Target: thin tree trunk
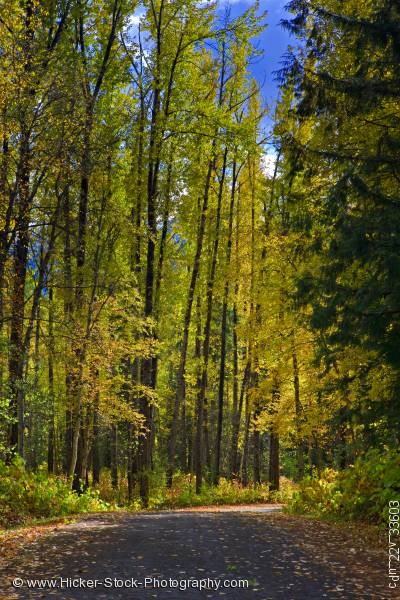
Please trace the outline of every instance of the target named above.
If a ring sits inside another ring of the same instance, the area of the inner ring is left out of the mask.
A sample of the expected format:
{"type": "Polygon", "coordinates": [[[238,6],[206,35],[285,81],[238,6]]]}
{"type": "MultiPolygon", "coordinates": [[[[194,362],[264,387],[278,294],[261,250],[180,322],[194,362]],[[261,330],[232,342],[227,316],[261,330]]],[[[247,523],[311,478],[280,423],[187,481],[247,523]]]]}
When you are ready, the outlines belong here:
{"type": "Polygon", "coordinates": [[[245,429],[243,447],[243,451],[241,469],[240,468],[241,474],[241,484],[246,487],[248,484],[248,463],[249,445],[249,441],[250,421],[251,417],[249,405],[249,397],[246,391],[246,398],[245,421],[245,429]]]}
{"type": "MultiPolygon", "coordinates": [[[[219,376],[218,399],[218,422],[217,427],[216,452],[214,478],[214,485],[218,485],[220,474],[221,452],[224,402],[224,394],[226,359],[227,316],[230,276],[229,271],[231,259],[233,222],[235,199],[237,176],[236,161],[234,158],[232,173],[232,180],[229,213],[228,236],[227,244],[226,271],[222,311],[221,330],[221,339],[220,362],[219,376]]],[[[237,378],[234,384],[234,403],[237,411],[237,378]]],[[[234,360],[234,363],[236,359],[236,373],[233,374],[237,377],[237,353],[234,360]]],[[[237,347],[233,351],[237,352],[237,347]]]]}
{"type": "Polygon", "coordinates": [[[254,429],[253,432],[253,482],[254,486],[255,486],[261,483],[261,452],[260,433],[258,429],[254,429]]]}
{"type": "Polygon", "coordinates": [[[50,285],[49,290],[49,305],[48,316],[49,320],[48,329],[48,376],[49,398],[50,412],[48,430],[48,448],[47,457],[48,473],[56,473],[56,465],[55,450],[56,446],[55,437],[55,401],[54,378],[54,359],[55,351],[54,328],[53,288],[50,285]]]}
{"type": "MultiPolygon", "coordinates": [[[[64,245],[63,255],[64,291],[64,318],[65,322],[68,326],[72,326],[73,302],[72,256],[71,239],[71,212],[70,207],[69,184],[67,184],[64,191],[63,204],[64,245]]],[[[65,373],[65,389],[66,401],[65,424],[65,446],[64,471],[67,475],[72,458],[72,440],[73,436],[72,425],[72,418],[71,371],[69,367],[69,363],[67,363],[65,373]]],[[[69,330],[69,334],[72,336],[73,332],[69,330]]]]}
{"type": "MultiPolygon", "coordinates": [[[[280,469],[279,446],[279,436],[274,427],[270,427],[269,461],[269,483],[271,491],[279,491],[280,483],[280,469]]],[[[280,385],[277,373],[273,373],[272,405],[273,412],[275,405],[279,402],[280,396],[280,385]]]]}
{"type": "Polygon", "coordinates": [[[237,411],[233,415],[232,430],[231,453],[231,478],[239,477],[239,471],[238,450],[240,426],[244,400],[247,389],[250,372],[250,368],[251,366],[249,358],[244,370],[237,411]]]}
{"type": "Polygon", "coordinates": [[[100,480],[101,463],[100,456],[100,438],[99,415],[98,411],[99,397],[99,393],[98,392],[95,404],[93,419],[93,433],[92,456],[92,477],[93,485],[99,484],[100,480]]]}
{"type": "Polygon", "coordinates": [[[243,402],[243,396],[250,366],[247,361],[244,373],[241,393],[239,405],[239,378],[238,355],[239,357],[237,326],[238,328],[238,321],[237,302],[239,291],[239,235],[240,223],[239,219],[240,211],[240,183],[237,189],[239,189],[236,214],[235,251],[235,282],[233,312],[233,396],[232,413],[232,429],[230,453],[230,474],[232,479],[239,476],[238,451],[238,446],[240,425],[243,402]]]}
{"type": "Polygon", "coordinates": [[[162,228],[159,249],[155,287],[154,300],[154,312],[156,321],[158,321],[160,300],[161,285],[163,277],[164,259],[165,259],[166,243],[168,231],[168,225],[170,210],[170,201],[172,181],[173,154],[171,151],[167,172],[167,176],[162,223],[162,228]]]}
{"type": "MultiPolygon", "coordinates": [[[[185,375],[190,326],[194,296],[200,269],[200,260],[202,253],[207,215],[211,178],[214,162],[213,157],[208,164],[201,210],[199,227],[197,236],[196,249],[192,270],[183,325],[183,333],[180,358],[176,384],[177,388],[175,397],[168,450],[167,485],[171,488],[175,461],[175,455],[178,427],[178,420],[180,408],[185,398],[185,375]]],[[[213,142],[212,151],[214,157],[214,152],[215,142],[213,142]]]]}
{"type": "MultiPolygon", "coordinates": [[[[214,242],[212,247],[211,264],[209,276],[207,283],[206,306],[206,318],[204,332],[203,353],[203,365],[200,390],[199,391],[199,416],[197,422],[197,429],[196,443],[200,446],[196,456],[202,457],[204,433],[207,456],[209,456],[208,423],[208,415],[205,410],[208,374],[208,366],[210,349],[211,326],[213,302],[213,295],[216,272],[219,243],[219,239],[223,190],[226,171],[227,155],[228,151],[226,147],[223,156],[223,160],[218,193],[215,232],[214,242]]],[[[196,466],[196,493],[199,494],[201,490],[203,473],[203,463],[201,460],[196,466]]]]}
{"type": "MultiPolygon", "coordinates": [[[[142,197],[143,193],[144,153],[145,117],[146,108],[145,103],[145,95],[143,77],[143,50],[141,40],[141,33],[139,27],[140,69],[138,74],[139,78],[140,109],[139,111],[137,141],[136,187],[135,201],[135,206],[131,213],[132,225],[134,229],[131,266],[131,270],[136,276],[138,290],[142,292],[142,267],[141,263],[142,257],[142,197]]],[[[138,444],[135,444],[135,432],[132,423],[127,422],[128,444],[127,476],[128,484],[128,500],[132,500],[138,468],[138,444]]],[[[132,365],[129,360],[129,366],[131,373],[131,381],[133,386],[140,384],[140,358],[135,358],[132,365]]],[[[138,409],[136,398],[133,398],[131,393],[131,402],[134,407],[138,409]]]]}
{"type": "Polygon", "coordinates": [[[279,446],[279,436],[272,428],[270,431],[270,439],[269,462],[269,475],[270,491],[279,491],[280,483],[279,470],[280,472],[279,446]]]}
{"type": "MultiPolygon", "coordinates": [[[[28,407],[28,410],[30,414],[30,425],[29,436],[27,445],[30,451],[27,455],[27,466],[34,471],[37,469],[39,462],[39,438],[38,434],[42,427],[42,416],[40,407],[31,403],[28,407]]],[[[40,360],[40,308],[38,308],[35,329],[34,343],[33,364],[33,368],[34,372],[33,377],[33,389],[38,390],[39,386],[40,360]]],[[[43,245],[42,243],[40,252],[42,261],[43,249],[43,245]]]]}
{"type": "MultiPolygon", "coordinates": [[[[11,241],[10,236],[11,219],[13,212],[15,193],[7,193],[7,183],[9,167],[9,145],[8,136],[4,132],[2,140],[2,157],[0,169],[0,207],[7,207],[2,215],[2,221],[4,224],[0,232],[0,334],[3,328],[4,310],[4,301],[3,297],[4,291],[4,283],[5,266],[11,241]]],[[[6,126],[6,110],[4,109],[2,115],[4,131],[6,126]]],[[[1,372],[1,381],[2,379],[2,366],[0,366],[1,372]]]]}
{"type": "Polygon", "coordinates": [[[81,341],[77,341],[74,359],[74,364],[70,376],[71,392],[73,404],[72,411],[72,445],[68,470],[69,478],[74,475],[72,487],[75,491],[79,491],[81,475],[79,465],[77,469],[79,439],[82,423],[82,383],[83,367],[86,353],[83,338],[82,326],[84,299],[84,269],[86,261],[86,239],[89,195],[90,161],[91,154],[90,143],[93,116],[91,100],[87,100],[88,104],[84,134],[84,142],[81,166],[80,196],[78,214],[78,230],[76,264],[75,315],[75,322],[80,331],[81,341]]]}
{"type": "Polygon", "coordinates": [[[20,151],[20,167],[18,205],[18,214],[16,228],[16,236],[13,265],[14,275],[11,308],[10,341],[9,362],[8,367],[9,375],[10,414],[13,421],[11,425],[9,445],[12,450],[17,451],[20,456],[24,458],[24,383],[23,379],[24,367],[24,355],[23,351],[25,307],[25,284],[26,280],[29,236],[29,201],[30,154],[28,134],[23,132],[20,151]]]}
{"type": "Polygon", "coordinates": [[[116,424],[111,425],[111,480],[113,489],[118,489],[118,429],[116,424]]]}
{"type": "MultiPolygon", "coordinates": [[[[90,314],[88,314],[85,332],[82,328],[84,300],[84,271],[86,263],[87,229],[90,177],[92,167],[91,162],[92,158],[91,139],[95,107],[110,61],[111,54],[118,30],[118,26],[121,20],[121,8],[120,0],[114,0],[112,7],[112,19],[105,49],[93,88],[90,87],[90,75],[85,71],[83,78],[83,91],[85,98],[85,120],[83,132],[83,146],[80,169],[80,194],[78,212],[78,227],[76,261],[75,312],[75,323],[79,330],[81,341],[77,341],[77,346],[74,353],[74,363],[71,375],[71,393],[73,401],[72,445],[68,473],[71,478],[75,474],[72,487],[79,486],[79,478],[80,474],[76,469],[78,454],[78,446],[82,420],[81,416],[82,400],[82,384],[83,368],[86,356],[86,347],[90,330],[90,314]]],[[[79,44],[83,65],[87,65],[84,12],[80,11],[78,15],[78,30],[79,44]]]]}
{"type": "Polygon", "coordinates": [[[296,471],[297,469],[296,478],[297,480],[301,480],[304,476],[304,458],[303,441],[301,431],[302,411],[302,407],[300,399],[300,392],[299,371],[298,360],[294,340],[293,338],[292,356],[293,372],[294,398],[295,404],[296,434],[296,471]]]}
{"type": "Polygon", "coordinates": [[[88,486],[88,464],[91,446],[91,434],[93,430],[93,410],[91,406],[86,407],[84,423],[81,432],[81,438],[82,442],[81,447],[81,455],[79,463],[79,467],[80,479],[84,484],[85,488],[89,487],[88,486]]]}
{"type": "MultiPolygon", "coordinates": [[[[253,483],[254,487],[261,483],[261,459],[260,436],[260,432],[257,424],[257,420],[260,415],[261,411],[261,405],[260,400],[257,395],[254,403],[252,431],[253,453],[253,483]]],[[[253,382],[253,386],[255,389],[258,385],[259,376],[258,378],[258,370],[256,367],[252,375],[253,382]]],[[[255,360],[255,364],[258,365],[256,358],[255,360]]]]}
{"type": "Polygon", "coordinates": [[[133,428],[132,423],[127,423],[127,471],[128,493],[128,501],[131,502],[133,495],[133,474],[132,470],[133,458],[133,428]]]}
{"type": "MultiPolygon", "coordinates": [[[[24,458],[24,414],[25,410],[24,385],[24,364],[23,339],[25,311],[25,289],[29,240],[29,223],[31,198],[30,191],[31,154],[29,129],[26,122],[22,121],[20,129],[20,142],[18,163],[15,183],[16,201],[15,246],[13,264],[13,277],[11,305],[10,344],[8,368],[9,374],[9,391],[11,424],[9,442],[10,447],[13,452],[17,451],[20,456],[24,458]]],[[[34,28],[32,22],[34,8],[32,0],[27,0],[25,4],[23,39],[23,68],[29,82],[32,66],[32,49],[34,37],[34,28]]],[[[28,88],[23,90],[29,98],[35,93],[28,82],[28,88]]]]}
{"type": "MultiPolygon", "coordinates": [[[[159,151],[157,145],[159,129],[160,91],[161,47],[164,0],[161,0],[156,21],[156,70],[153,91],[153,99],[149,142],[148,161],[147,196],[147,249],[145,287],[145,317],[152,317],[154,312],[155,251],[155,247],[157,235],[156,212],[156,198],[158,190],[158,178],[160,162],[159,151]]],[[[146,432],[139,440],[138,462],[139,468],[140,495],[144,506],[148,506],[149,494],[149,471],[152,465],[152,448],[154,420],[153,415],[153,406],[145,395],[140,399],[140,408],[143,415],[146,432]]],[[[151,357],[143,359],[141,367],[141,378],[143,385],[154,389],[156,381],[156,368],[154,359],[151,357]]],[[[153,331],[151,335],[157,333],[153,331]]]]}
{"type": "MultiPolygon", "coordinates": [[[[7,207],[4,214],[2,214],[2,220],[3,226],[0,232],[0,339],[3,335],[4,315],[4,300],[5,278],[5,272],[6,262],[9,255],[9,249],[14,237],[11,231],[11,221],[13,212],[15,197],[14,191],[7,193],[7,184],[9,165],[9,143],[7,135],[4,132],[2,142],[2,158],[0,170],[0,207],[7,207]]],[[[3,388],[4,380],[4,370],[3,361],[1,361],[0,368],[0,391],[1,397],[5,397],[3,388]]],[[[4,109],[2,118],[4,129],[6,124],[6,110],[4,109]]]]}

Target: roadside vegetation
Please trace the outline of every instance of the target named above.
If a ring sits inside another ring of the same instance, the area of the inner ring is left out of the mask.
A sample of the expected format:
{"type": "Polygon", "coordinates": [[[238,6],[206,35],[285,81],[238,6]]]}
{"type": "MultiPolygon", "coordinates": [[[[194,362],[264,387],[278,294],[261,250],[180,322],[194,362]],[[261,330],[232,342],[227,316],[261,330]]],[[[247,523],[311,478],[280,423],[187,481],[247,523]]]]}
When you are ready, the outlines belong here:
{"type": "MultiPolygon", "coordinates": [[[[105,468],[102,472],[100,481],[96,486],[87,488],[79,493],[73,490],[65,476],[48,474],[45,465],[34,472],[28,471],[21,459],[16,459],[10,466],[0,462],[0,528],[7,528],[28,524],[33,522],[83,513],[120,510],[139,511],[145,508],[139,499],[132,501],[128,500],[126,480],[121,475],[118,488],[113,488],[110,471],[105,468]]],[[[232,505],[277,502],[286,502],[293,492],[293,484],[284,477],[279,492],[271,492],[267,483],[244,487],[240,483],[221,478],[218,486],[204,485],[200,494],[196,494],[194,477],[179,473],[174,478],[173,485],[170,489],[161,473],[151,476],[150,497],[147,509],[154,510],[220,505],[232,505]]]]}
{"type": "Polygon", "coordinates": [[[300,482],[299,489],[295,491],[288,506],[289,512],[333,520],[360,521],[387,526],[389,514],[389,502],[399,497],[400,487],[400,456],[397,450],[387,450],[383,453],[372,449],[364,456],[357,459],[353,465],[342,471],[338,471],[331,468],[324,469],[320,475],[306,477],[300,482]]]}
{"type": "MultiPolygon", "coordinates": [[[[399,474],[400,466],[400,457],[395,450],[387,450],[383,453],[372,450],[363,457],[358,458],[353,465],[342,471],[327,468],[304,477],[298,484],[285,477],[281,477],[279,492],[270,490],[268,483],[244,486],[239,482],[221,478],[217,487],[204,483],[200,494],[196,494],[195,477],[189,474],[179,473],[174,476],[173,485],[169,487],[162,472],[153,472],[150,478],[150,495],[147,510],[175,509],[205,506],[232,505],[262,503],[283,503],[285,512],[334,521],[362,522],[377,525],[387,524],[389,512],[389,502],[398,495],[400,488],[399,474]]],[[[0,528],[7,528],[31,523],[37,520],[43,520],[83,513],[120,510],[139,511],[145,508],[138,497],[129,501],[127,481],[122,472],[117,488],[113,487],[110,469],[103,469],[99,483],[77,492],[72,490],[66,476],[48,474],[45,465],[34,472],[27,470],[22,460],[17,457],[9,466],[0,461],[0,528]]]]}

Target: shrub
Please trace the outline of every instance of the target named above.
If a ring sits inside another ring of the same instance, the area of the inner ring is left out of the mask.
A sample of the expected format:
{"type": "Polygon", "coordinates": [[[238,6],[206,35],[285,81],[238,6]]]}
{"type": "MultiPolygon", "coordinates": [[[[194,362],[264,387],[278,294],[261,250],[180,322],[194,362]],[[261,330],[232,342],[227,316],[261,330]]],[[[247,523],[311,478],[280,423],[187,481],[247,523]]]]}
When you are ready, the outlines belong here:
{"type": "Polygon", "coordinates": [[[289,511],[296,513],[307,513],[318,516],[326,516],[340,519],[368,521],[372,523],[387,522],[389,506],[389,501],[398,498],[400,490],[400,456],[398,451],[386,449],[383,453],[375,449],[370,451],[355,461],[354,465],[341,472],[337,472],[331,469],[325,470],[319,479],[307,477],[300,484],[299,492],[295,492],[289,506],[289,511]]]}
{"type": "Polygon", "coordinates": [[[111,471],[109,468],[102,468],[101,470],[99,483],[94,487],[100,498],[111,505],[111,504],[116,507],[126,505],[128,501],[128,483],[126,473],[120,470],[118,474],[118,484],[117,489],[113,488],[112,482],[111,471]]]}
{"type": "Polygon", "coordinates": [[[67,481],[60,477],[48,475],[45,469],[41,468],[35,473],[26,470],[23,461],[17,457],[9,466],[0,461],[0,526],[4,527],[23,523],[35,518],[47,518],[91,511],[100,511],[108,509],[108,505],[99,498],[98,492],[89,490],[79,496],[71,490],[67,481]]]}
{"type": "Polygon", "coordinates": [[[189,475],[178,474],[174,479],[174,484],[172,488],[167,490],[165,486],[160,486],[154,490],[150,499],[150,508],[181,508],[194,506],[232,504],[241,504],[263,502],[267,502],[271,499],[267,484],[262,484],[255,487],[243,487],[239,483],[222,478],[218,486],[214,486],[204,483],[200,495],[195,494],[195,478],[189,475]]]}

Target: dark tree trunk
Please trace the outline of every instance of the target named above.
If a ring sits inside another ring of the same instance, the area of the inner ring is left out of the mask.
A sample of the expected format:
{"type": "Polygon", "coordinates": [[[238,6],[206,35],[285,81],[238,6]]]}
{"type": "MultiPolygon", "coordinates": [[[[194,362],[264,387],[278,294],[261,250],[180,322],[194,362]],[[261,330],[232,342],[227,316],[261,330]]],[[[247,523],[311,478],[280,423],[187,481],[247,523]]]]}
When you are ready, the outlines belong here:
{"type": "Polygon", "coordinates": [[[299,371],[297,355],[294,342],[292,355],[293,369],[294,399],[295,401],[296,434],[296,471],[297,469],[296,477],[297,481],[303,479],[304,475],[304,444],[301,431],[302,413],[302,407],[300,399],[300,394],[299,371]]]}
{"type": "MultiPolygon", "coordinates": [[[[67,325],[72,325],[73,303],[72,255],[71,240],[71,218],[69,188],[69,184],[67,184],[64,191],[63,206],[64,246],[63,259],[64,271],[64,318],[67,325]]],[[[73,435],[72,426],[72,408],[71,385],[71,372],[68,363],[66,365],[65,385],[66,401],[65,426],[64,472],[67,474],[72,457],[72,439],[73,435]]],[[[72,335],[72,331],[69,331],[70,335],[72,335]]]]}
{"type": "Polygon", "coordinates": [[[258,429],[254,429],[253,434],[253,482],[254,486],[255,486],[261,483],[261,450],[260,433],[258,429]]]}
{"type": "MultiPolygon", "coordinates": [[[[231,194],[230,198],[228,232],[226,264],[226,271],[222,309],[221,332],[220,366],[219,373],[218,400],[218,419],[217,426],[216,451],[214,477],[214,485],[218,485],[220,475],[221,455],[224,403],[224,390],[225,380],[226,358],[227,317],[229,289],[229,270],[231,259],[233,222],[235,199],[237,175],[236,162],[234,159],[233,165],[231,194]]],[[[237,379],[236,382],[236,390],[234,390],[234,395],[236,392],[236,397],[233,403],[237,402],[237,379]]],[[[236,372],[237,370],[237,354],[236,356],[236,372]]]]}
{"type": "MultiPolygon", "coordinates": [[[[9,435],[9,442],[10,448],[13,452],[17,451],[20,456],[24,458],[24,367],[25,359],[23,345],[24,341],[25,289],[29,240],[29,221],[32,198],[30,196],[30,182],[31,160],[30,133],[26,122],[22,121],[20,129],[20,141],[17,171],[15,181],[16,215],[13,258],[13,282],[12,286],[9,360],[8,364],[9,378],[9,389],[11,425],[9,435]]],[[[34,28],[32,22],[34,8],[32,0],[26,0],[25,5],[23,40],[23,67],[29,81],[32,65],[32,49],[34,38],[34,28]]],[[[23,90],[27,97],[32,97],[36,92],[28,83],[28,87],[23,90]]]]}
{"type": "Polygon", "coordinates": [[[111,425],[110,439],[111,437],[111,480],[113,489],[118,489],[118,429],[116,424],[111,425]]]}
{"type": "Polygon", "coordinates": [[[75,314],[75,320],[80,330],[81,339],[76,345],[75,354],[72,368],[69,373],[69,377],[72,405],[72,438],[70,458],[68,469],[68,475],[73,478],[73,490],[80,491],[79,481],[81,476],[82,455],[78,456],[79,452],[79,439],[82,428],[82,377],[86,351],[85,347],[83,327],[84,285],[84,269],[86,261],[86,248],[87,242],[86,238],[87,228],[89,193],[90,165],[91,155],[90,142],[93,114],[92,102],[90,98],[87,109],[81,167],[80,196],[78,214],[78,230],[76,260],[75,314]]]}
{"type": "Polygon", "coordinates": [[[241,474],[240,479],[243,486],[248,486],[248,466],[249,444],[250,418],[251,418],[249,407],[249,402],[248,393],[246,393],[246,399],[245,422],[245,429],[244,436],[243,451],[241,469],[240,468],[241,474]]]}
{"type": "MultiPolygon", "coordinates": [[[[144,293],[145,299],[145,317],[152,317],[154,312],[155,251],[155,247],[157,236],[156,211],[156,198],[158,190],[158,179],[160,163],[160,149],[157,144],[159,132],[159,116],[161,99],[160,94],[160,82],[163,11],[164,4],[162,0],[156,20],[156,69],[153,93],[153,98],[149,142],[147,188],[147,244],[145,289],[144,293]]],[[[154,420],[153,416],[154,408],[145,395],[140,399],[140,409],[144,418],[145,435],[141,436],[139,440],[138,461],[139,473],[140,495],[144,506],[148,506],[149,494],[149,472],[152,467],[152,449],[154,420]]],[[[154,389],[156,381],[156,367],[157,363],[155,358],[151,357],[143,359],[141,367],[141,380],[143,385],[154,389]]],[[[157,331],[151,331],[148,335],[155,336],[157,331]]]]}
{"type": "Polygon", "coordinates": [[[237,298],[238,300],[239,286],[238,276],[239,270],[239,224],[240,194],[237,203],[236,216],[235,253],[235,264],[236,270],[234,294],[233,317],[233,393],[232,416],[232,421],[231,426],[232,428],[230,454],[230,475],[232,479],[239,476],[238,451],[238,446],[241,416],[243,401],[243,395],[250,366],[248,360],[245,368],[239,405],[239,374],[238,361],[239,355],[237,326],[238,328],[237,298]]]}
{"type": "Polygon", "coordinates": [[[29,236],[29,195],[30,158],[29,139],[27,133],[23,133],[20,150],[20,163],[19,190],[17,198],[18,206],[18,211],[16,227],[16,236],[14,249],[13,266],[14,275],[11,306],[10,339],[9,364],[8,363],[9,379],[10,414],[13,420],[10,431],[10,446],[13,451],[17,451],[20,456],[24,457],[24,353],[23,349],[24,339],[25,295],[25,284],[26,280],[29,236]]]}
{"type": "MultiPolygon", "coordinates": [[[[206,224],[211,178],[213,168],[214,160],[209,160],[201,210],[199,227],[197,237],[196,248],[186,306],[183,327],[183,333],[179,366],[177,376],[175,401],[174,402],[170,436],[168,448],[167,484],[170,488],[172,484],[172,479],[175,463],[175,455],[178,427],[178,420],[180,408],[185,398],[185,375],[191,317],[193,303],[197,281],[200,269],[200,260],[202,253],[206,224]]],[[[214,144],[213,142],[212,153],[214,154],[214,144]]]]}
{"type": "Polygon", "coordinates": [[[239,402],[239,381],[238,348],[238,343],[237,326],[238,322],[236,301],[233,307],[232,343],[233,347],[233,379],[232,400],[231,423],[231,444],[229,450],[229,463],[230,477],[232,478],[236,472],[237,454],[237,440],[239,431],[239,427],[237,427],[237,423],[239,402]],[[234,439],[234,435],[237,428],[236,439],[234,439]]]}
{"type": "MultiPolygon", "coordinates": [[[[279,491],[280,483],[280,468],[279,445],[279,436],[274,427],[270,427],[269,461],[269,483],[271,491],[279,491]]],[[[275,409],[275,405],[279,402],[280,396],[280,385],[278,376],[275,372],[273,375],[272,404],[272,413],[275,409]]]]}
{"type": "MultiPolygon", "coordinates": [[[[216,219],[214,243],[213,243],[209,276],[207,283],[206,304],[206,319],[204,331],[203,353],[203,368],[199,393],[199,407],[200,411],[197,421],[197,425],[198,429],[196,438],[196,442],[200,447],[196,454],[200,457],[203,455],[203,438],[204,440],[207,459],[210,455],[209,446],[209,432],[208,427],[209,423],[207,406],[205,408],[207,390],[208,374],[208,366],[210,349],[211,326],[213,302],[213,296],[216,272],[219,243],[221,212],[228,151],[226,147],[224,153],[218,191],[216,219]]],[[[200,493],[202,482],[202,477],[203,461],[201,460],[196,466],[196,494],[200,493]]]]}
{"type": "MultiPolygon", "coordinates": [[[[11,220],[13,212],[15,193],[7,193],[7,184],[9,165],[9,144],[7,135],[3,133],[2,146],[2,157],[0,169],[0,205],[2,209],[1,217],[4,224],[0,233],[0,334],[3,328],[4,310],[4,300],[3,298],[5,281],[4,280],[5,268],[10,246],[13,236],[11,236],[11,220]],[[3,213],[3,206],[5,210],[3,213]]],[[[5,131],[6,121],[6,110],[4,110],[2,115],[3,121],[3,131],[5,131]]],[[[0,367],[1,384],[3,378],[2,365],[0,367]]]]}
{"type": "MultiPolygon", "coordinates": [[[[11,229],[11,221],[13,213],[15,197],[15,192],[7,193],[7,184],[9,165],[9,144],[7,135],[4,133],[2,143],[2,158],[0,170],[0,206],[6,208],[4,213],[2,209],[1,215],[3,226],[0,232],[0,335],[2,338],[4,321],[4,299],[5,277],[5,269],[10,247],[14,238],[11,229]]],[[[0,368],[0,391],[1,397],[4,397],[4,368],[3,361],[1,361],[0,368]]],[[[3,126],[5,131],[6,117],[6,109],[3,112],[3,126]]]]}
{"type": "Polygon", "coordinates": [[[99,484],[100,480],[101,463],[100,454],[100,438],[99,415],[97,407],[98,405],[98,399],[94,410],[93,421],[93,433],[92,456],[92,475],[93,485],[99,484]]]}
{"type": "Polygon", "coordinates": [[[270,431],[270,438],[269,461],[269,482],[271,491],[279,491],[280,483],[280,470],[279,447],[279,438],[278,434],[272,429],[270,431]]]}
{"type": "Polygon", "coordinates": [[[53,290],[51,286],[49,289],[49,314],[48,335],[48,376],[49,398],[50,409],[48,431],[48,448],[47,457],[48,473],[56,473],[56,461],[55,452],[56,448],[55,421],[55,402],[54,379],[54,363],[55,345],[53,323],[54,318],[53,301],[53,290]]]}
{"type": "Polygon", "coordinates": [[[239,457],[238,448],[240,427],[244,398],[246,393],[250,371],[250,361],[248,360],[244,371],[237,410],[233,414],[231,449],[231,477],[235,478],[239,477],[239,457]]]}

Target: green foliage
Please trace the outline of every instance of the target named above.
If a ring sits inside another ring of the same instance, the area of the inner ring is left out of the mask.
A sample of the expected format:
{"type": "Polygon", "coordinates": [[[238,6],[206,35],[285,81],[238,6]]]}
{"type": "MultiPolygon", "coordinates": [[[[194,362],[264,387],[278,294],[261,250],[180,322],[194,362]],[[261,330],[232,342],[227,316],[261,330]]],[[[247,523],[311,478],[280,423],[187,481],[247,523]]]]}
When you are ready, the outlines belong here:
{"type": "MultiPolygon", "coordinates": [[[[164,473],[160,470],[149,474],[150,484],[150,495],[148,508],[152,510],[163,509],[170,509],[201,506],[247,504],[267,502],[286,502],[291,496],[293,492],[293,483],[289,480],[282,478],[280,492],[270,492],[267,484],[245,487],[236,482],[221,477],[218,487],[205,483],[203,484],[201,494],[197,495],[195,491],[195,478],[191,475],[178,473],[174,478],[174,483],[171,489],[167,488],[164,473]]],[[[144,508],[139,498],[139,491],[135,488],[133,500],[129,502],[127,495],[127,482],[125,476],[120,472],[117,489],[113,489],[109,469],[103,469],[101,475],[100,482],[96,489],[99,497],[109,505],[126,506],[131,510],[137,511],[144,508]]]]}
{"type": "Polygon", "coordinates": [[[394,450],[387,450],[383,453],[376,450],[371,450],[364,456],[357,459],[354,465],[339,473],[331,469],[326,469],[319,478],[307,477],[301,482],[299,491],[294,493],[292,500],[289,505],[289,511],[296,513],[302,513],[339,519],[366,521],[376,523],[387,523],[389,506],[389,501],[397,498],[400,490],[400,457],[398,452],[394,450]]]}
{"type": "MultiPolygon", "coordinates": [[[[219,486],[214,486],[204,483],[201,494],[195,495],[195,480],[193,476],[179,473],[174,478],[174,484],[171,490],[167,488],[164,474],[161,470],[149,473],[150,487],[150,495],[148,508],[152,510],[231,504],[246,504],[275,501],[281,501],[288,496],[288,484],[284,484],[282,492],[277,496],[270,493],[267,484],[262,484],[255,487],[243,487],[238,483],[221,478],[219,486]]],[[[129,502],[127,495],[127,482],[123,473],[119,474],[117,490],[112,488],[111,475],[109,469],[103,469],[101,475],[100,482],[96,489],[99,497],[109,505],[128,506],[130,510],[141,510],[143,506],[139,498],[139,492],[135,488],[133,500],[129,502]]]]}
{"type": "Polygon", "coordinates": [[[45,469],[40,468],[35,474],[26,470],[24,463],[21,459],[15,459],[10,466],[0,461],[0,526],[5,527],[20,524],[35,518],[46,518],[95,511],[107,510],[110,506],[100,498],[98,492],[89,490],[80,495],[72,491],[67,481],[61,477],[49,476],[45,469]]]}
{"type": "Polygon", "coordinates": [[[178,475],[174,480],[174,486],[169,490],[163,486],[154,490],[150,500],[150,508],[176,508],[231,504],[241,504],[263,502],[267,502],[271,499],[268,487],[265,483],[254,487],[244,487],[235,482],[222,478],[218,486],[212,486],[208,484],[204,484],[202,488],[201,494],[196,495],[195,490],[195,479],[187,475],[178,475]]]}
{"type": "MultiPolygon", "coordinates": [[[[165,478],[165,474],[161,468],[149,473],[150,495],[148,508],[152,510],[181,508],[201,506],[246,504],[276,502],[281,502],[285,503],[289,501],[297,487],[291,480],[281,476],[280,492],[270,492],[268,484],[264,483],[256,486],[242,486],[239,482],[221,478],[218,487],[204,482],[201,494],[197,495],[195,491],[195,476],[179,473],[174,476],[174,483],[172,488],[168,489],[165,478]]],[[[101,470],[100,482],[95,488],[95,492],[101,500],[109,507],[127,507],[131,510],[138,511],[144,508],[139,497],[139,491],[138,486],[135,487],[132,501],[128,500],[127,489],[128,485],[126,475],[123,471],[119,471],[117,488],[113,488],[110,470],[105,468],[101,470]]]]}
{"type": "MultiPolygon", "coordinates": [[[[394,41],[399,20],[399,4],[383,0],[364,2],[329,0],[290,0],[287,9],[292,15],[283,25],[301,40],[296,50],[288,52],[281,73],[283,88],[276,116],[275,136],[279,155],[278,200],[285,212],[284,250],[295,257],[297,268],[292,275],[292,287],[285,282],[283,287],[294,303],[296,337],[304,344],[298,333],[299,326],[311,332],[310,361],[304,360],[302,350],[298,351],[300,363],[300,409],[294,438],[305,440],[310,466],[341,468],[361,452],[392,445],[398,436],[400,417],[398,397],[400,384],[399,323],[399,249],[400,215],[398,197],[400,128],[397,117],[399,106],[399,45],[394,41]]],[[[298,504],[316,512],[375,519],[382,514],[380,499],[384,501],[387,488],[376,453],[372,453],[341,476],[327,471],[322,479],[304,481],[298,504]]]]}
{"type": "MultiPolygon", "coordinates": [[[[70,489],[69,483],[65,478],[49,475],[44,467],[40,467],[37,472],[28,472],[22,459],[16,458],[10,466],[0,461],[0,528],[18,525],[40,518],[48,518],[90,512],[105,511],[125,506],[132,510],[137,511],[144,508],[136,493],[134,501],[129,502],[126,494],[127,482],[123,477],[119,477],[119,485],[117,489],[112,488],[110,471],[106,469],[102,471],[100,483],[95,489],[91,488],[79,495],[70,489]]],[[[267,502],[285,502],[291,498],[293,491],[292,481],[283,478],[280,492],[270,492],[267,484],[245,487],[236,482],[221,478],[218,487],[204,483],[201,494],[195,495],[195,479],[189,475],[178,474],[174,479],[174,486],[169,490],[161,473],[152,473],[151,478],[151,494],[148,508],[153,510],[162,509],[170,509],[201,506],[251,504],[267,502]]]]}
{"type": "Polygon", "coordinates": [[[174,484],[172,488],[168,489],[163,485],[154,489],[150,499],[150,508],[183,508],[193,506],[219,506],[225,504],[255,504],[263,502],[284,502],[292,495],[292,483],[288,480],[282,481],[282,488],[280,492],[270,492],[268,484],[262,483],[255,486],[242,486],[239,482],[221,478],[218,486],[216,486],[204,483],[200,494],[196,494],[196,483],[195,478],[189,475],[178,474],[174,479],[174,484]]]}

